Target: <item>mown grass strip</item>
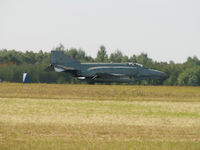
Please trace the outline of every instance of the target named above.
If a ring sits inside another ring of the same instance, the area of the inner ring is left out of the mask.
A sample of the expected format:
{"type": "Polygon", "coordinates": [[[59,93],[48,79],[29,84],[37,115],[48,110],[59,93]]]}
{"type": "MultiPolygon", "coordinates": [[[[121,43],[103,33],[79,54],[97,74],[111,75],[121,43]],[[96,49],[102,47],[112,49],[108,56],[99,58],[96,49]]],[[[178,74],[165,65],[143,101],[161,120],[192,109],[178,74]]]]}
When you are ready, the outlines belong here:
{"type": "Polygon", "coordinates": [[[196,150],[200,150],[200,105],[199,100],[200,98],[199,87],[167,87],[163,86],[159,87],[133,86],[79,85],[59,85],[37,84],[7,84],[3,83],[0,87],[0,150],[7,150],[13,149],[18,150],[25,149],[52,150],[56,149],[60,150],[65,149],[118,149],[138,149],[167,150],[171,149],[176,150],[188,150],[186,149],[196,150]]]}

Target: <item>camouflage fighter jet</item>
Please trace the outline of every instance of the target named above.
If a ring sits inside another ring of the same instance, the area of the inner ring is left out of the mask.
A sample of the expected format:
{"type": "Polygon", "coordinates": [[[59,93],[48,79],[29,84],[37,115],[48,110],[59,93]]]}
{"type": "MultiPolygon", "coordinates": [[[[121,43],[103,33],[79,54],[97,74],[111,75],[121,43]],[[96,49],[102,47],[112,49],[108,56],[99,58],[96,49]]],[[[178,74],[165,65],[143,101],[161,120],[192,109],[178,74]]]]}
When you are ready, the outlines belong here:
{"type": "Polygon", "coordinates": [[[163,79],[167,77],[167,75],[163,72],[151,69],[149,69],[140,64],[134,63],[81,63],[78,61],[69,56],[65,55],[62,51],[51,51],[51,64],[48,66],[48,70],[54,70],[57,72],[65,72],[70,74],[80,80],[85,80],[89,83],[100,82],[128,82],[147,79],[163,79]]]}

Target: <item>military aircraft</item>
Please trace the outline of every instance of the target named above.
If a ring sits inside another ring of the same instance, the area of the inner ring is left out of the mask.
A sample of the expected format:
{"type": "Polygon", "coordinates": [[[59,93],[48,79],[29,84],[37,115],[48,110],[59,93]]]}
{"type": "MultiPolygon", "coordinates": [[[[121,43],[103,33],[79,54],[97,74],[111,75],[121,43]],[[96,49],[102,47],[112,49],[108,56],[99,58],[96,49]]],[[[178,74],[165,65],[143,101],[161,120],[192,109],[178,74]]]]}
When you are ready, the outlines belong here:
{"type": "Polygon", "coordinates": [[[78,61],[69,56],[65,55],[64,52],[60,51],[51,51],[51,64],[48,66],[48,70],[54,70],[57,72],[66,72],[70,74],[80,80],[85,80],[89,83],[102,82],[129,82],[138,80],[151,79],[163,79],[167,77],[167,75],[163,72],[151,69],[149,69],[140,64],[134,63],[81,63],[78,61]]]}

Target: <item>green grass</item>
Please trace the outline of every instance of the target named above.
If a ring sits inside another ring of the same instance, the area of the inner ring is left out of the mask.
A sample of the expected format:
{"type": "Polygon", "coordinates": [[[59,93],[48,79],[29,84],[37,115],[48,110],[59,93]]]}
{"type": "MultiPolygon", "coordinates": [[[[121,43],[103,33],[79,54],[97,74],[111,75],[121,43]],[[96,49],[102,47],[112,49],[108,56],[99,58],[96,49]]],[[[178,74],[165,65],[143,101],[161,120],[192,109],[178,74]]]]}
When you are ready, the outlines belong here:
{"type": "Polygon", "coordinates": [[[59,85],[37,84],[0,84],[0,150],[22,150],[26,149],[35,150],[61,150],[70,149],[74,150],[81,149],[97,149],[102,150],[113,149],[122,150],[126,149],[157,150],[200,150],[200,87],[194,87],[136,86],[127,86],[89,85],[59,85]]]}

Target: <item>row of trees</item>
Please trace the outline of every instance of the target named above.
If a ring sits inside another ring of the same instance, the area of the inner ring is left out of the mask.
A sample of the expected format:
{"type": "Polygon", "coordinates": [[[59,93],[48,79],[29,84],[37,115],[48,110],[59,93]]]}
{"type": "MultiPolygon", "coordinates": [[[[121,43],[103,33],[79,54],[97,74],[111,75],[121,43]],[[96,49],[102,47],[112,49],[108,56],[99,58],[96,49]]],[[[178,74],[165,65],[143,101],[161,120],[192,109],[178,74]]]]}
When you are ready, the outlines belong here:
{"type": "MultiPolygon", "coordinates": [[[[122,52],[118,50],[108,56],[105,46],[100,46],[99,50],[98,50],[96,58],[91,57],[86,55],[85,51],[81,49],[72,48],[67,50],[61,43],[55,50],[64,51],[68,55],[82,62],[111,62],[116,63],[127,62],[138,63],[142,64],[147,67],[150,68],[162,71],[168,74],[169,78],[163,81],[155,80],[151,80],[136,82],[133,84],[143,84],[166,85],[189,85],[196,86],[200,85],[200,60],[196,56],[192,57],[188,57],[188,59],[183,64],[177,63],[177,64],[172,61],[168,62],[170,63],[164,62],[159,62],[155,61],[148,57],[148,54],[142,53],[139,55],[133,55],[129,57],[122,54],[122,52]]],[[[50,53],[44,52],[42,50],[37,53],[35,53],[32,51],[21,52],[13,50],[8,50],[4,49],[0,51],[0,79],[4,81],[11,82],[22,82],[22,76],[23,72],[28,72],[31,82],[36,83],[80,83],[80,81],[76,80],[66,73],[46,72],[45,69],[50,62],[50,53]]]]}

